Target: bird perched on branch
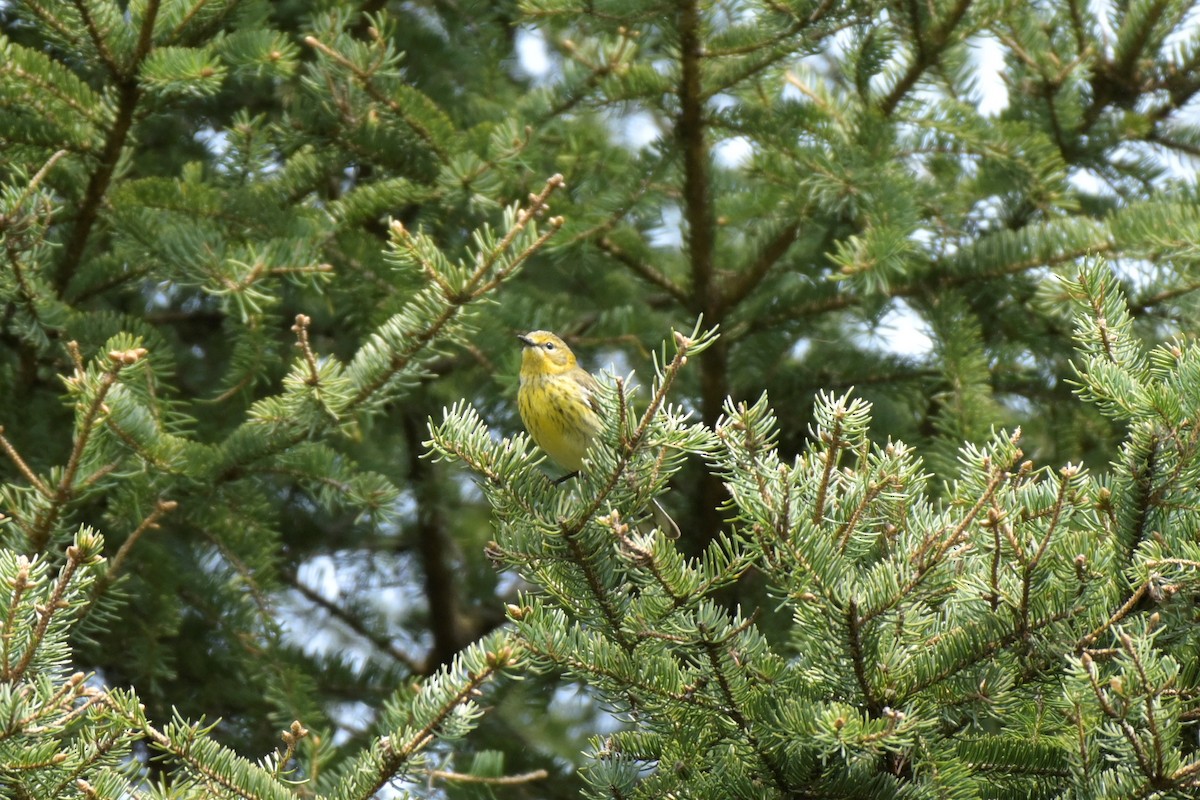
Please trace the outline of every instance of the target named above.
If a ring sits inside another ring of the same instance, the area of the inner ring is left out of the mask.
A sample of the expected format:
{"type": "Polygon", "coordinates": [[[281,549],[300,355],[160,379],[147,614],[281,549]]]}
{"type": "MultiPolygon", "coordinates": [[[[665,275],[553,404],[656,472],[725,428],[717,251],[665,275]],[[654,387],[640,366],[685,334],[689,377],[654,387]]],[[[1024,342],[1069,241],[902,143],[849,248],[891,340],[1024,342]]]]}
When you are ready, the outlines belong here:
{"type": "MultiPolygon", "coordinates": [[[[572,476],[583,468],[583,460],[588,448],[603,428],[597,396],[599,387],[595,377],[578,365],[575,355],[560,337],[547,331],[535,331],[518,336],[523,348],[518,397],[519,411],[526,428],[536,444],[572,476]]],[[[678,538],[679,528],[656,500],[651,499],[653,513],[659,526],[672,538],[678,538]]]]}

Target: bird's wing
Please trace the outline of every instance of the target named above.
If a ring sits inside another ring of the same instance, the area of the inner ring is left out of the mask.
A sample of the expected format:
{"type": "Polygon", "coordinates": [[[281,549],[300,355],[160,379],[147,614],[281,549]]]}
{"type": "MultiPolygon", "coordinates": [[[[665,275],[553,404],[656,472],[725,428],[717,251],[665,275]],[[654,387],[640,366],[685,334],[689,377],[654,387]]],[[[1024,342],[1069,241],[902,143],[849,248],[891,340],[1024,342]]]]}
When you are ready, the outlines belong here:
{"type": "Polygon", "coordinates": [[[598,396],[599,390],[599,384],[596,378],[590,373],[580,368],[576,374],[577,381],[586,391],[588,402],[593,411],[598,415],[601,413],[598,396]]]}

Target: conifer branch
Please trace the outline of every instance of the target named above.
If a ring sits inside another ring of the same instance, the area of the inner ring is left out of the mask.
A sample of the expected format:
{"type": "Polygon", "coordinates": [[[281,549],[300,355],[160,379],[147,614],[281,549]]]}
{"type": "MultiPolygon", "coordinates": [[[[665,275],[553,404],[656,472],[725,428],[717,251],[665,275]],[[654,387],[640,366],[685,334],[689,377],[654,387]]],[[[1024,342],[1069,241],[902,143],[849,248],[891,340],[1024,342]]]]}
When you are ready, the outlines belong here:
{"type": "MultiPolygon", "coordinates": [[[[109,416],[104,421],[104,426],[126,445],[141,460],[146,464],[162,470],[166,472],[171,471],[170,465],[151,452],[130,432],[116,422],[109,416]]],[[[78,489],[87,488],[116,469],[120,463],[108,463],[77,483],[78,489]]]]}
{"type": "MultiPolygon", "coordinates": [[[[54,277],[54,288],[60,297],[64,294],[82,261],[90,237],[130,132],[141,97],[141,91],[136,76],[139,66],[150,50],[151,39],[161,0],[147,0],[142,11],[142,25],[139,33],[137,49],[126,73],[110,58],[106,59],[117,86],[117,107],[113,125],[109,128],[96,168],[91,175],[76,217],[74,226],[64,248],[62,260],[54,277]]],[[[94,30],[92,34],[98,47],[103,47],[103,39],[94,30]]],[[[87,5],[75,0],[77,7],[87,5]]]]}
{"type": "Polygon", "coordinates": [[[608,235],[647,194],[657,176],[653,174],[644,178],[627,195],[624,202],[616,208],[601,222],[572,236],[563,246],[568,247],[585,242],[590,242],[647,281],[665,290],[670,297],[683,305],[687,305],[688,295],[686,289],[645,259],[638,257],[624,249],[608,235]]]}
{"type": "Polygon", "coordinates": [[[1034,573],[1057,530],[1067,498],[1070,482],[1079,472],[1079,468],[1068,464],[1060,472],[1059,488],[1051,514],[1051,518],[1047,524],[1045,532],[1035,552],[1023,565],[1021,587],[1021,597],[1018,609],[1018,635],[1026,636],[1029,630],[1034,573]]]}
{"type": "Polygon", "coordinates": [[[1170,775],[1170,780],[1176,785],[1182,787],[1194,787],[1198,785],[1198,775],[1200,775],[1200,761],[1192,761],[1182,766],[1170,775]]]}
{"type": "Polygon", "coordinates": [[[308,329],[311,323],[311,318],[303,314],[298,314],[295,318],[295,322],[291,329],[296,334],[297,340],[295,346],[300,350],[308,371],[307,383],[311,386],[317,386],[320,382],[320,373],[317,362],[309,341],[308,329]]]}
{"type": "Polygon", "coordinates": [[[92,593],[93,598],[97,598],[104,594],[107,590],[120,576],[124,565],[130,554],[145,533],[150,530],[158,529],[160,519],[178,508],[177,502],[160,498],[151,511],[121,545],[109,564],[108,569],[95,582],[92,593]]]}
{"type": "Polygon", "coordinates": [[[65,41],[74,44],[79,45],[82,39],[80,31],[66,22],[63,15],[54,13],[38,0],[25,0],[23,6],[32,12],[37,18],[39,22],[45,25],[65,41]]]}
{"type": "MultiPolygon", "coordinates": [[[[570,551],[572,561],[582,574],[586,582],[592,598],[603,615],[608,625],[608,633],[626,653],[632,654],[636,645],[624,632],[620,613],[601,579],[597,565],[580,540],[583,524],[599,506],[597,502],[587,514],[579,517],[577,523],[560,526],[560,532],[570,551]]],[[[607,492],[603,492],[600,497],[606,496],[607,492]]]]}
{"type": "Polygon", "coordinates": [[[517,775],[499,776],[484,776],[437,769],[426,772],[431,779],[440,779],[451,783],[476,784],[490,786],[516,786],[545,780],[551,777],[546,769],[539,769],[517,775]]]}
{"type": "MultiPolygon", "coordinates": [[[[1015,628],[999,636],[982,642],[974,649],[963,652],[960,657],[947,661],[944,667],[933,672],[925,679],[917,681],[907,688],[906,696],[912,696],[944,682],[968,667],[985,663],[1024,638],[1015,628]]],[[[1029,629],[1030,633],[1045,629],[1053,625],[1083,614],[1089,610],[1084,605],[1074,605],[1059,610],[1030,622],[1029,629]]],[[[940,634],[926,644],[931,646],[952,633],[961,631],[956,629],[940,634]]],[[[970,627],[979,627],[974,622],[970,627]]]]}
{"type": "Polygon", "coordinates": [[[1002,529],[1007,539],[1014,540],[1010,527],[1003,519],[1003,513],[993,498],[992,506],[988,516],[988,526],[992,531],[993,538],[992,547],[988,602],[993,612],[999,609],[1002,597],[1000,585],[1000,576],[1002,561],[1002,529]]]}
{"type": "MultiPolygon", "coordinates": [[[[12,208],[17,209],[24,205],[30,198],[39,185],[53,167],[62,157],[68,154],[67,149],[59,149],[49,157],[43,165],[26,184],[21,193],[12,203],[12,208]]],[[[9,221],[4,215],[0,213],[0,230],[4,230],[9,221]]]]}
{"type": "Polygon", "coordinates": [[[650,574],[656,584],[671,601],[673,609],[677,610],[687,604],[695,592],[684,595],[677,592],[662,570],[663,566],[654,555],[653,547],[638,542],[631,535],[631,526],[622,520],[619,512],[615,510],[608,515],[599,519],[600,524],[611,529],[622,554],[627,555],[635,565],[644,569],[650,574]]]}
{"type": "MultiPolygon", "coordinates": [[[[1106,82],[1116,82],[1128,85],[1134,82],[1139,61],[1156,27],[1173,4],[1167,0],[1155,0],[1134,11],[1131,9],[1125,16],[1125,20],[1137,20],[1137,33],[1128,48],[1122,48],[1117,61],[1103,64],[1097,72],[1097,78],[1103,76],[1106,82]]],[[[1097,86],[1097,100],[1107,99],[1108,95],[1097,86]]],[[[1186,10],[1179,9],[1179,14],[1186,10]]]]}
{"type": "MultiPolygon", "coordinates": [[[[1130,724],[1125,714],[1119,711],[1109,700],[1107,693],[1101,686],[1095,671],[1094,662],[1088,654],[1084,653],[1081,658],[1092,689],[1101,710],[1117,728],[1130,746],[1140,769],[1143,775],[1149,777],[1155,774],[1155,770],[1151,767],[1151,762],[1134,727],[1130,724]]],[[[1149,687],[1144,688],[1149,692],[1149,687]]]]}
{"type": "Polygon", "coordinates": [[[1141,584],[1130,596],[1105,622],[1082,638],[1076,646],[1076,651],[1081,652],[1091,647],[1106,631],[1126,618],[1133,610],[1139,606],[1148,593],[1149,587],[1149,580],[1141,584]]]}
{"type": "Polygon", "coordinates": [[[887,486],[890,480],[884,477],[879,480],[872,481],[847,520],[839,527],[836,536],[839,551],[844,554],[849,543],[867,509],[887,486]]]}
{"type": "Polygon", "coordinates": [[[772,777],[773,782],[778,790],[786,794],[789,790],[787,778],[777,761],[761,743],[750,721],[746,716],[736,698],[721,650],[727,643],[715,640],[710,636],[712,632],[705,623],[697,621],[696,626],[700,636],[700,644],[710,669],[717,680],[724,707],[724,714],[736,724],[756,758],[772,777]]]}
{"type": "Polygon", "coordinates": [[[299,579],[298,575],[290,571],[283,576],[287,583],[308,600],[344,624],[356,634],[372,644],[374,648],[388,656],[415,675],[424,675],[429,673],[429,665],[398,648],[390,638],[370,628],[361,618],[339,604],[331,601],[299,579]]]}
{"type": "MultiPolygon", "coordinates": [[[[862,615],[860,622],[867,623],[899,604],[922,584],[936,568],[942,565],[947,554],[964,541],[966,532],[986,506],[990,504],[997,490],[1011,477],[1009,470],[1024,453],[1016,448],[1009,463],[993,464],[990,457],[985,457],[983,468],[989,472],[989,478],[984,490],[973,505],[948,534],[942,527],[927,535],[908,559],[915,569],[913,575],[904,581],[895,593],[862,615]]],[[[1019,475],[1027,474],[1032,467],[1028,461],[1021,465],[1019,475]]],[[[1020,437],[1020,428],[1009,439],[1014,446],[1020,437]]]]}
{"type": "Polygon", "coordinates": [[[691,307],[694,313],[707,315],[711,323],[719,324],[723,318],[718,309],[713,265],[715,224],[709,180],[709,152],[707,147],[702,68],[704,56],[703,47],[702,14],[697,0],[682,0],[679,6],[678,29],[681,66],[681,80],[678,89],[680,109],[676,128],[680,139],[683,161],[683,198],[689,261],[691,265],[691,307]]]}
{"type": "Polygon", "coordinates": [[[1049,257],[1032,256],[994,269],[947,274],[936,266],[911,282],[881,287],[870,293],[840,291],[836,286],[830,290],[836,293],[794,305],[778,313],[762,314],[745,326],[745,333],[754,333],[774,328],[787,323],[860,306],[884,298],[890,299],[934,296],[947,290],[969,285],[984,284],[990,280],[1031,271],[1039,268],[1059,266],[1092,255],[1103,255],[1117,250],[1115,242],[1095,240],[1083,247],[1065,249],[1049,257]]]}
{"type": "MultiPolygon", "coordinates": [[[[1200,280],[1186,282],[1174,287],[1168,288],[1137,300],[1129,303],[1131,314],[1145,313],[1155,306],[1200,290],[1200,280]]],[[[1200,149],[1194,154],[1200,157],[1200,149]]]]}
{"type": "Polygon", "coordinates": [[[51,731],[59,726],[66,727],[72,722],[85,715],[88,711],[104,702],[104,693],[86,685],[87,676],[81,672],[76,672],[67,678],[43,706],[24,719],[16,721],[11,728],[24,729],[26,733],[35,734],[51,731]],[[77,705],[75,701],[81,698],[85,699],[83,703],[77,705]],[[33,726],[34,722],[41,723],[33,726]]]}
{"type": "Polygon", "coordinates": [[[736,307],[765,279],[772,267],[776,265],[788,251],[798,236],[800,229],[799,223],[792,223],[782,230],[762,248],[753,262],[730,277],[721,288],[719,306],[722,311],[736,307]]]}
{"type": "Polygon", "coordinates": [[[1071,21],[1071,31],[1074,37],[1076,52],[1082,54],[1090,49],[1089,42],[1090,33],[1087,26],[1087,22],[1093,19],[1090,11],[1081,8],[1080,0],[1067,0],[1067,6],[1071,21]]]}
{"type": "Polygon", "coordinates": [[[52,499],[54,494],[49,487],[28,465],[5,434],[4,426],[0,426],[0,446],[27,482],[45,499],[52,499]]]}
{"type": "Polygon", "coordinates": [[[1076,701],[1073,705],[1073,726],[1075,737],[1075,755],[1080,766],[1080,771],[1089,781],[1093,780],[1095,769],[1091,756],[1090,739],[1090,731],[1088,727],[1088,716],[1085,712],[1080,702],[1076,701]]]}
{"type": "MultiPolygon", "coordinates": [[[[209,540],[231,568],[245,584],[247,593],[254,603],[258,615],[268,627],[274,625],[274,618],[270,613],[273,605],[272,600],[263,585],[262,577],[220,537],[211,531],[206,531],[209,540]]],[[[241,637],[240,642],[252,655],[261,656],[263,651],[260,642],[249,637],[241,637]]]]}
{"type": "Polygon", "coordinates": [[[87,2],[80,0],[71,0],[79,14],[89,38],[113,79],[124,80],[127,76],[106,42],[104,32],[100,31],[97,26],[87,2]]]}
{"type": "Polygon", "coordinates": [[[1122,630],[1119,640],[1123,649],[1129,657],[1134,666],[1140,682],[1140,688],[1144,695],[1143,701],[1146,723],[1151,735],[1154,771],[1149,777],[1153,785],[1158,785],[1164,776],[1164,758],[1162,737],[1156,711],[1156,694],[1142,659],[1136,650],[1132,638],[1122,630]]]}
{"type": "MultiPolygon", "coordinates": [[[[549,219],[551,227],[504,266],[493,271],[498,259],[510,249],[517,236],[538,216],[546,209],[549,197],[558,188],[564,185],[562,174],[557,174],[548,179],[540,194],[531,195],[529,206],[520,211],[514,224],[495,248],[478,260],[476,267],[463,283],[461,289],[442,295],[446,305],[422,330],[409,338],[402,349],[392,354],[387,368],[373,382],[363,385],[349,402],[348,411],[359,407],[373,396],[396,374],[410,365],[460,313],[463,307],[494,289],[509,277],[561,227],[564,221],[560,216],[549,219]]],[[[405,233],[400,225],[399,232],[405,233]]]]}
{"type": "MultiPolygon", "coordinates": [[[[61,479],[48,498],[49,504],[40,511],[28,533],[30,544],[35,552],[42,552],[47,545],[54,526],[65,509],[75,498],[77,473],[89,441],[94,432],[100,412],[105,406],[105,400],[109,392],[116,383],[120,372],[125,367],[136,363],[147,353],[142,347],[127,351],[115,351],[108,353],[109,367],[101,375],[93,396],[78,422],[78,432],[61,479]]],[[[79,385],[85,375],[77,371],[76,375],[66,381],[79,385]]]]}
{"type": "Polygon", "coordinates": [[[633,272],[650,283],[663,289],[672,297],[681,302],[685,302],[688,296],[686,291],[668,276],[649,263],[627,252],[607,236],[600,236],[594,240],[598,248],[629,268],[633,272]]]}
{"type": "Polygon", "coordinates": [[[1132,523],[1129,530],[1120,532],[1126,545],[1127,553],[1132,553],[1145,536],[1154,494],[1154,483],[1158,470],[1158,460],[1161,441],[1156,435],[1150,435],[1149,440],[1144,447],[1144,456],[1138,461],[1138,454],[1131,448],[1129,454],[1128,473],[1131,484],[1131,489],[1127,498],[1132,523]]]}
{"type": "MultiPolygon", "coordinates": [[[[374,776],[353,797],[363,800],[373,797],[389,783],[395,775],[405,767],[417,753],[428,748],[435,740],[438,732],[454,712],[479,694],[483,686],[492,680],[504,669],[516,663],[520,654],[510,643],[487,655],[487,665],[478,671],[468,670],[456,691],[440,699],[420,727],[413,729],[403,740],[394,740],[390,737],[384,737],[377,742],[376,749],[378,756],[374,776]]],[[[332,793],[336,797],[351,797],[343,790],[332,793]]]]}
{"type": "Polygon", "coordinates": [[[30,578],[30,561],[23,553],[15,558],[15,573],[9,580],[10,594],[6,605],[3,609],[5,617],[2,630],[0,630],[0,675],[7,681],[12,673],[11,659],[14,639],[19,617],[19,610],[24,606],[24,596],[31,587],[30,578]]]}
{"type": "Polygon", "coordinates": [[[876,696],[866,671],[865,656],[862,639],[862,626],[865,621],[860,615],[857,600],[851,596],[846,605],[844,615],[849,646],[848,652],[856,682],[863,697],[866,708],[872,716],[879,716],[883,706],[876,696]]]}
{"type": "Polygon", "coordinates": [[[538,128],[560,119],[591,96],[593,91],[600,87],[606,79],[619,72],[634,39],[639,35],[637,31],[623,25],[617,30],[622,42],[614,51],[603,51],[604,60],[597,64],[585,56],[573,40],[568,38],[560,38],[556,40],[560,52],[587,70],[587,76],[576,84],[565,87],[559,100],[537,118],[538,128]]]}
{"type": "Polygon", "coordinates": [[[919,0],[908,0],[909,17],[916,53],[908,68],[880,105],[880,111],[888,118],[924,73],[940,60],[941,52],[947,45],[957,26],[972,4],[972,0],[957,0],[942,20],[930,30],[922,31],[921,19],[924,7],[919,4],[919,0]]]}
{"type": "Polygon", "coordinates": [[[1091,307],[1091,318],[1094,323],[1097,337],[1102,348],[1109,362],[1119,366],[1121,362],[1116,352],[1116,332],[1110,329],[1105,307],[1107,299],[1105,290],[1107,285],[1103,283],[1097,292],[1087,294],[1091,307]]]}
{"type": "Polygon", "coordinates": [[[661,683],[634,671],[633,673],[608,669],[573,650],[559,650],[548,646],[556,642],[527,636],[522,638],[522,646],[525,651],[563,668],[568,673],[588,678],[591,685],[614,685],[623,687],[633,708],[642,705],[639,696],[652,697],[662,700],[674,702],[710,712],[724,715],[727,710],[725,705],[690,687],[681,692],[669,692],[661,683]]]}
{"type": "MultiPolygon", "coordinates": [[[[386,94],[377,83],[373,72],[360,67],[349,58],[310,34],[302,39],[305,43],[322,53],[349,72],[369,97],[387,108],[407,125],[437,156],[442,163],[449,162],[449,153],[446,148],[446,143],[440,142],[430,129],[405,109],[402,104],[386,94]]],[[[375,35],[375,41],[380,48],[384,47],[385,43],[381,36],[375,35]]],[[[382,53],[375,67],[382,66],[382,53]]]]}
{"type": "Polygon", "coordinates": [[[47,602],[35,608],[38,619],[32,634],[20,660],[13,666],[5,670],[4,679],[13,684],[22,678],[42,643],[54,615],[65,608],[64,598],[77,569],[85,561],[86,553],[78,544],[72,544],[66,548],[66,558],[47,602]]]}
{"type": "Polygon", "coordinates": [[[175,738],[152,725],[149,721],[129,716],[130,723],[136,725],[147,738],[162,751],[168,753],[189,767],[192,772],[213,791],[213,787],[219,787],[224,793],[247,800],[264,800],[259,794],[249,790],[236,781],[224,770],[217,770],[207,757],[209,748],[199,748],[195,746],[210,729],[188,726],[183,729],[183,741],[176,743],[175,738]]]}
{"type": "Polygon", "coordinates": [[[827,495],[829,491],[832,474],[837,462],[841,456],[841,451],[845,443],[841,439],[842,416],[845,412],[845,408],[839,407],[834,417],[834,426],[829,432],[822,435],[822,444],[826,447],[822,461],[822,473],[817,485],[817,493],[813,505],[813,513],[811,519],[814,525],[821,525],[825,522],[827,495]]]}

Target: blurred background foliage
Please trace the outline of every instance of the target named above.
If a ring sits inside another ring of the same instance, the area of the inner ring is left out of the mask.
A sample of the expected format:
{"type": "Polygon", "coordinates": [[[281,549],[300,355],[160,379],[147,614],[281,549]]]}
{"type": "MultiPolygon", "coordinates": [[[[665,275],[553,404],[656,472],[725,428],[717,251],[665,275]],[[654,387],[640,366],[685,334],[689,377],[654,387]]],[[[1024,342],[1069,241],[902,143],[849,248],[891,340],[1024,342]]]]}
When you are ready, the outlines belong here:
{"type": "MultiPolygon", "coordinates": [[[[81,521],[99,526],[124,569],[85,628],[77,659],[111,685],[135,687],[152,718],[220,716],[217,736],[243,752],[264,752],[294,717],[339,743],[366,736],[381,698],[499,625],[520,583],[488,562],[491,516],[469,475],[424,458],[429,419],[465,397],[496,432],[516,433],[517,332],[547,328],[563,335],[590,369],[650,375],[652,353],[675,327],[720,326],[721,338],[682,373],[671,398],[713,425],[727,397],[752,403],[765,391],[779,417],[781,454],[796,454],[808,439],[815,392],[850,388],[874,405],[873,438],[914,444],[938,479],[952,474],[959,445],[1020,424],[1025,452],[1039,465],[1076,461],[1104,471],[1124,431],[1073,398],[1071,316],[1059,278],[1099,253],[1115,268],[1146,341],[1189,335],[1195,314],[1200,217],[1191,159],[1200,149],[1194,99],[1200,84],[1200,48],[1192,3],[1107,4],[1094,16],[1071,2],[699,2],[184,0],[13,2],[0,3],[0,224],[5,262],[0,271],[0,419],[7,444],[4,546],[27,554],[58,554],[81,521]],[[424,342],[389,324],[419,318],[429,275],[470,272],[490,243],[473,238],[484,224],[504,236],[503,209],[541,193],[555,173],[565,178],[539,219],[562,216],[562,227],[465,309],[455,326],[424,342]],[[284,379],[304,363],[300,328],[322,370],[362,359],[339,395],[299,398],[284,379]],[[112,424],[80,446],[78,419],[92,404],[112,424]],[[147,352],[105,387],[107,352],[147,352]]],[[[539,679],[510,684],[470,747],[507,752],[512,769],[542,767],[569,774],[601,711],[586,693],[539,679]]],[[[698,463],[682,473],[664,499],[685,532],[680,547],[695,554],[723,528],[724,487],[698,463]]],[[[760,589],[750,579],[733,594],[752,603],[760,589]]]]}

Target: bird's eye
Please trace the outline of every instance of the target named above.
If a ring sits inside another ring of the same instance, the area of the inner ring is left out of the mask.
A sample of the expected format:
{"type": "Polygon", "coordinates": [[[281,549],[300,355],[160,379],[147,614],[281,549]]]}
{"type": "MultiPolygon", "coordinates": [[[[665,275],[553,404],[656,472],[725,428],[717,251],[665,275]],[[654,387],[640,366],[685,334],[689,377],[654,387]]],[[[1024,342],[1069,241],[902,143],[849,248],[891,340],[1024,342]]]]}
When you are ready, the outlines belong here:
{"type": "Polygon", "coordinates": [[[555,345],[551,342],[548,342],[544,344],[545,349],[549,351],[553,351],[555,349],[555,345]]]}

